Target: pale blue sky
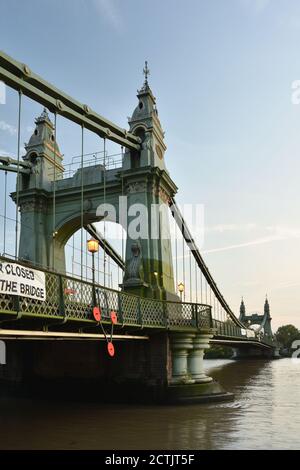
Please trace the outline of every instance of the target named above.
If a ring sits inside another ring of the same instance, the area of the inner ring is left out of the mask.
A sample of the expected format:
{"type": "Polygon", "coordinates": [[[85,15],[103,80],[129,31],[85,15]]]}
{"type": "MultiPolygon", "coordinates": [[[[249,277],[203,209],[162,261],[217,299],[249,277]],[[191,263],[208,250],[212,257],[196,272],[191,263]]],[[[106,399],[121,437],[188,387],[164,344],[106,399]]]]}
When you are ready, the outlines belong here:
{"type": "MultiPolygon", "coordinates": [[[[232,308],[237,310],[242,294],[249,310],[261,310],[268,291],[275,326],[290,322],[300,327],[299,305],[300,301],[300,231],[299,214],[300,186],[298,182],[300,171],[300,107],[291,104],[292,82],[300,78],[300,2],[296,0],[49,0],[2,0],[0,6],[0,46],[6,53],[23,62],[46,79],[123,127],[136,104],[136,90],[142,83],[141,69],[146,58],[151,69],[150,84],[156,96],[160,118],[166,134],[167,153],[166,160],[168,168],[179,189],[178,202],[204,204],[206,230],[203,254],[218,284],[232,308]]],[[[0,150],[15,153],[16,97],[9,92],[7,106],[0,105],[0,150]],[[4,129],[2,121],[13,127],[4,129]]],[[[80,150],[79,130],[76,139],[66,128],[58,140],[63,154],[77,154],[80,150]]],[[[40,106],[27,104],[24,108],[22,140],[28,140],[33,117],[40,112],[40,106]]]]}

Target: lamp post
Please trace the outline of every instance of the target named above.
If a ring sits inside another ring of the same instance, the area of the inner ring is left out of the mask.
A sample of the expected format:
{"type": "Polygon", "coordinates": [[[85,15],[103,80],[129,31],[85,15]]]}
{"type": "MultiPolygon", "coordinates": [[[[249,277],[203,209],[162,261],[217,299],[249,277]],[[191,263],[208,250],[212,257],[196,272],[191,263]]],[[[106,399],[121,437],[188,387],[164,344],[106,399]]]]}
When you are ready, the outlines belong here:
{"type": "Polygon", "coordinates": [[[87,246],[88,250],[92,255],[92,277],[93,289],[92,293],[93,299],[93,307],[96,306],[96,299],[95,280],[95,262],[94,257],[95,253],[97,253],[99,249],[99,244],[98,240],[92,239],[91,239],[87,241],[87,246]]]}
{"type": "Polygon", "coordinates": [[[183,283],[184,282],[180,282],[178,285],[178,290],[180,294],[181,301],[182,303],[182,298],[185,287],[183,283]]]}

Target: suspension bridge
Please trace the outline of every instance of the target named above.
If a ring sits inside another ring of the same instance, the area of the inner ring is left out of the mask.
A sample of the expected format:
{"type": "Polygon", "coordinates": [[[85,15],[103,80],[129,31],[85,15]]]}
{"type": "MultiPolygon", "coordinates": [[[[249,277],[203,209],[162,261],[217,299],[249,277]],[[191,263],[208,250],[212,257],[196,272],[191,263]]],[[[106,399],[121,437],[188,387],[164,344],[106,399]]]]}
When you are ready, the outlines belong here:
{"type": "Polygon", "coordinates": [[[3,253],[0,257],[0,338],[8,340],[7,371],[2,377],[30,376],[57,377],[64,376],[97,378],[103,382],[122,383],[134,379],[170,401],[184,401],[227,398],[228,394],[203,371],[203,357],[205,350],[213,343],[231,346],[239,357],[259,356],[273,357],[277,346],[272,333],[269,303],[266,299],[263,315],[247,315],[242,301],[239,318],[234,314],[220,291],[201,254],[176,201],[177,187],[166,168],[164,134],[158,115],[156,101],[148,81],[149,70],[146,62],[144,70],[145,80],[137,95],[138,103],[129,121],[129,130],[121,128],[58,89],[37,75],[27,66],[0,52],[0,79],[17,98],[16,154],[0,156],[4,192],[2,220],[3,253]],[[68,162],[60,149],[64,144],[63,136],[59,137],[59,127],[63,120],[76,125],[80,135],[80,148],[77,155],[68,162]],[[44,107],[35,120],[35,126],[23,152],[21,146],[22,114],[27,99],[44,107]],[[109,239],[112,223],[122,227],[123,233],[118,250],[109,239]],[[98,151],[87,153],[85,144],[92,133],[98,151]],[[15,176],[15,189],[8,196],[8,175],[15,176]],[[111,142],[118,150],[110,155],[107,148],[111,142]],[[257,330],[250,327],[254,324],[260,324],[257,330]]]}

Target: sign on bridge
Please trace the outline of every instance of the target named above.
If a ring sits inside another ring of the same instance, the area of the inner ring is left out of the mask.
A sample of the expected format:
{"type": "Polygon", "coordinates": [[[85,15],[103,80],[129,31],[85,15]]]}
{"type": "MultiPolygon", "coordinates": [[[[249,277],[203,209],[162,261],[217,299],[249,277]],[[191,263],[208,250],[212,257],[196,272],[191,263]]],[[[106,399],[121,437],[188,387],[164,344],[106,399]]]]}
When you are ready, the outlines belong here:
{"type": "Polygon", "coordinates": [[[46,301],[45,273],[13,263],[0,261],[0,293],[25,297],[35,299],[41,301],[46,301]]]}

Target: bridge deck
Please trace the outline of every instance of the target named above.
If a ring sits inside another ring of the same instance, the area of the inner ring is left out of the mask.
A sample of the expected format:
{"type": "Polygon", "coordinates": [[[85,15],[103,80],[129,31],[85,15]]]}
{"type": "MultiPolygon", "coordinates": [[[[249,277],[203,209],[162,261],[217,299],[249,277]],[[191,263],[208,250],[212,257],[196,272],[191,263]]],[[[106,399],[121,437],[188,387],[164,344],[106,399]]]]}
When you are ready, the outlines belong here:
{"type": "MultiPolygon", "coordinates": [[[[54,329],[58,332],[62,331],[66,333],[65,337],[70,333],[86,332],[101,333],[100,324],[93,318],[93,284],[65,275],[45,270],[39,270],[45,272],[46,286],[46,300],[42,301],[25,297],[5,294],[0,293],[0,336],[9,336],[8,331],[49,331],[54,329]]],[[[95,286],[97,303],[101,311],[101,321],[103,325],[111,325],[111,312],[114,311],[117,315],[117,323],[115,327],[115,334],[120,335],[128,334],[134,336],[138,330],[138,337],[143,329],[146,334],[156,330],[188,331],[195,332],[200,330],[214,328],[216,333],[215,338],[231,340],[238,339],[244,342],[253,341],[271,346],[272,342],[265,337],[262,342],[254,338],[247,338],[244,331],[231,320],[224,322],[212,318],[211,306],[204,304],[174,302],[143,298],[97,285],[95,286]]],[[[13,262],[0,256],[0,262],[13,262]]],[[[18,261],[18,264],[22,264],[27,267],[34,267],[18,261]]]]}

